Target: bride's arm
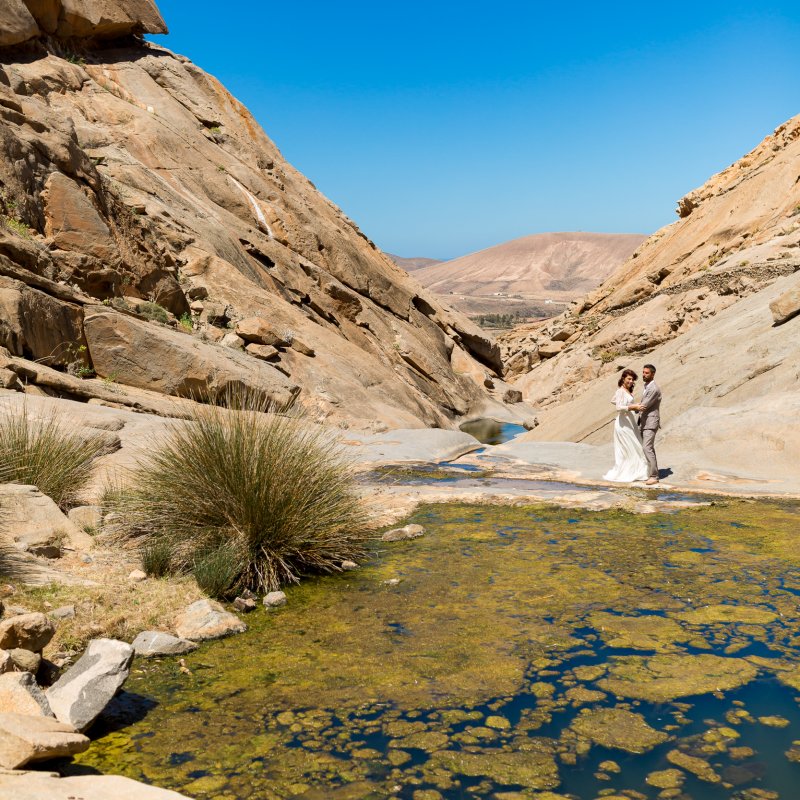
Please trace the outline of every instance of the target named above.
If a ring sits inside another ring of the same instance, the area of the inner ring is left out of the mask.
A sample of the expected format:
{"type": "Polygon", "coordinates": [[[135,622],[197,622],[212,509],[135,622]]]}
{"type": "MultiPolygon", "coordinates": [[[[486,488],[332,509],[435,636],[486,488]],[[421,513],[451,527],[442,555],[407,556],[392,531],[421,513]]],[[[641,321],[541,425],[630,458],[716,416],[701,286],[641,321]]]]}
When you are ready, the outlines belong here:
{"type": "Polygon", "coordinates": [[[624,411],[629,409],[629,396],[625,393],[623,389],[618,389],[613,398],[612,399],[612,403],[614,404],[617,411],[624,411]]]}

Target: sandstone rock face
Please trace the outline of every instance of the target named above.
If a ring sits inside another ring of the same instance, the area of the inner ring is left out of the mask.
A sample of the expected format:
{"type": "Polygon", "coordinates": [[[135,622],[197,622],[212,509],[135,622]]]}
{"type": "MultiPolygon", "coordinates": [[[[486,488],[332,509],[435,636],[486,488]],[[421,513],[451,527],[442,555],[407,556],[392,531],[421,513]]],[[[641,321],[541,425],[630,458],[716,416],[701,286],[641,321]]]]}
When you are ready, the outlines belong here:
{"type": "Polygon", "coordinates": [[[176,621],[176,632],[180,638],[192,641],[200,641],[221,638],[230,635],[247,631],[247,625],[232,613],[226,611],[221,604],[215,601],[203,599],[192,604],[183,611],[176,621]]]}
{"type": "Polygon", "coordinates": [[[3,12],[0,18],[0,46],[3,47],[18,44],[39,35],[39,27],[23,0],[7,0],[3,6],[3,12]]]}
{"type": "Polygon", "coordinates": [[[119,3],[112,0],[4,0],[2,17],[0,21],[0,47],[22,43],[43,34],[53,35],[60,38],[115,38],[131,34],[154,33],[167,33],[167,28],[152,0],[123,0],[119,3]]]}
{"type": "Polygon", "coordinates": [[[35,652],[40,652],[49,642],[55,632],[55,628],[47,616],[39,612],[34,612],[13,616],[0,621],[0,648],[7,650],[21,648],[35,652]]]}
{"type": "Polygon", "coordinates": [[[11,672],[0,675],[0,708],[5,713],[21,714],[35,716],[53,716],[48,702],[44,694],[37,684],[32,674],[28,672],[11,672]]]}
{"type": "Polygon", "coordinates": [[[0,713],[0,765],[6,769],[18,769],[29,763],[58,757],[69,756],[85,751],[90,743],[87,737],[74,731],[72,727],[51,717],[26,715],[13,713],[0,713]]]}
{"type": "Polygon", "coordinates": [[[693,192],[681,204],[681,218],[649,238],[604,284],[575,304],[569,312],[547,323],[522,327],[501,338],[509,369],[505,375],[529,402],[540,407],[537,428],[520,438],[538,441],[571,441],[592,444],[610,442],[611,398],[620,369],[654,362],[663,396],[661,447],[701,453],[712,462],[738,469],[738,473],[780,483],[784,476],[797,475],[795,409],[800,401],[796,378],[800,365],[793,314],[798,307],[796,273],[800,265],[800,115],[780,126],[749,154],[693,192]],[[553,337],[566,328],[574,330],[557,354],[552,352],[553,337]],[[531,350],[547,358],[520,369],[531,350]]]}
{"type": "Polygon", "coordinates": [[[190,336],[111,311],[95,311],[86,316],[84,326],[89,349],[95,369],[100,376],[113,378],[129,385],[184,397],[201,396],[245,386],[282,405],[289,404],[299,389],[272,367],[236,353],[225,353],[190,336]]]}
{"type": "Polygon", "coordinates": [[[179,638],[167,633],[159,631],[145,631],[138,634],[131,644],[137,656],[149,657],[165,655],[178,655],[187,653],[197,648],[197,644],[191,641],[179,638]]]}
{"type": "Polygon", "coordinates": [[[0,797],[16,800],[104,800],[111,798],[115,800],[190,800],[187,797],[172,791],[137,782],[131,779],[120,776],[108,775],[79,776],[59,778],[33,772],[17,775],[0,775],[0,797]]]}
{"type": "Polygon", "coordinates": [[[374,425],[455,428],[459,417],[501,402],[488,396],[482,385],[452,367],[459,354],[496,374],[501,368],[499,347],[486,333],[428,293],[374,246],[352,221],[291,167],[247,112],[218,82],[187,61],[154,45],[127,40],[114,50],[96,47],[91,40],[165,28],[151,0],[14,0],[6,40],[30,36],[30,8],[40,29],[59,37],[85,37],[91,56],[83,66],[49,53],[24,58],[7,49],[0,65],[0,174],[6,205],[1,209],[15,224],[0,225],[0,344],[17,357],[41,362],[29,366],[28,382],[46,381],[73,395],[127,403],[129,387],[172,395],[242,384],[286,400],[293,396],[312,419],[367,429],[374,425]],[[279,369],[264,362],[263,355],[220,346],[220,339],[237,327],[242,341],[281,348],[279,369]],[[76,375],[85,378],[91,369],[120,388],[118,401],[101,381],[69,381],[64,372],[76,347],[82,354],[76,375]],[[142,320],[144,301],[163,306],[173,327],[182,319],[180,332],[142,320]],[[277,340],[242,336],[251,320],[267,320],[277,340]]]}
{"type": "Polygon", "coordinates": [[[108,639],[97,639],[91,641],[80,659],[45,692],[54,714],[58,720],[80,731],[85,731],[102,711],[128,677],[135,650],[127,643],[108,639]]]}

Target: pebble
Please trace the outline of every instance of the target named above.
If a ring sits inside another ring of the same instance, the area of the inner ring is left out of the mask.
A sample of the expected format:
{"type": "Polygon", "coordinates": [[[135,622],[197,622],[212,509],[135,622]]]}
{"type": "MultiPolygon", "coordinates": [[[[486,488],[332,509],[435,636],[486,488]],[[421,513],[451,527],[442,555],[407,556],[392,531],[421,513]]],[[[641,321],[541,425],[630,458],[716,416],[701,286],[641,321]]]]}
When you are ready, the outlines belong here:
{"type": "Polygon", "coordinates": [[[141,570],[138,569],[131,571],[128,577],[129,580],[135,582],[140,582],[146,580],[147,576],[145,572],[141,570]]]}
{"type": "Polygon", "coordinates": [[[340,563],[341,569],[346,571],[353,570],[358,568],[358,564],[350,560],[346,560],[340,563]]]}

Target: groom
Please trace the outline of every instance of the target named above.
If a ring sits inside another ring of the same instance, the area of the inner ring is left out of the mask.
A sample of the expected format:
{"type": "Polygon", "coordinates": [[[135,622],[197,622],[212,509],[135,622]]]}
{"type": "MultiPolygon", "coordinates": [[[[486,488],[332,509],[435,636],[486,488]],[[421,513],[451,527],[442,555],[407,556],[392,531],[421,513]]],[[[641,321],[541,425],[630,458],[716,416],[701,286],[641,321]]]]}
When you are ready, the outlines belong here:
{"type": "Polygon", "coordinates": [[[636,405],[630,404],[629,409],[640,412],[639,424],[642,435],[644,452],[648,463],[649,475],[646,485],[656,485],[659,481],[659,473],[656,454],[654,445],[657,432],[660,427],[660,405],[662,396],[660,389],[654,380],[656,369],[651,363],[643,366],[642,375],[645,386],[640,403],[636,405]]]}

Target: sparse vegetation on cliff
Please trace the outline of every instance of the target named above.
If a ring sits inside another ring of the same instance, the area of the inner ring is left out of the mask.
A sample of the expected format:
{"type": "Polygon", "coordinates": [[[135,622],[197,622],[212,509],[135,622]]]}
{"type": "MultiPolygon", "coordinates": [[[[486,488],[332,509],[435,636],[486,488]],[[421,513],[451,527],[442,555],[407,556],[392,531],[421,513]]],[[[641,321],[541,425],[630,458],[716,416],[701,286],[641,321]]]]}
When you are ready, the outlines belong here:
{"type": "Polygon", "coordinates": [[[108,506],[119,512],[111,535],[138,542],[146,570],[154,574],[193,573],[204,591],[221,598],[241,589],[272,590],[307,573],[337,571],[344,560],[358,560],[364,556],[365,520],[349,467],[327,435],[311,427],[297,417],[278,414],[264,404],[249,398],[236,398],[225,407],[198,404],[189,423],[178,423],[131,474],[130,488],[109,495],[108,506]]]}

